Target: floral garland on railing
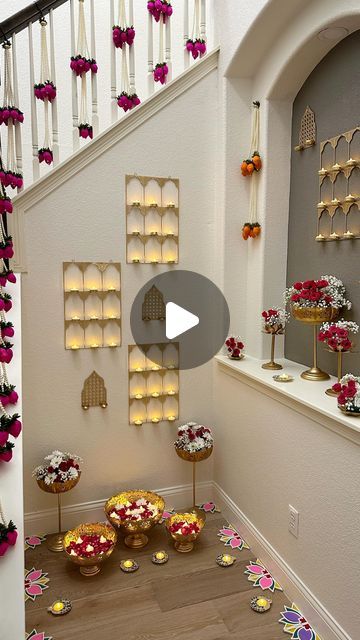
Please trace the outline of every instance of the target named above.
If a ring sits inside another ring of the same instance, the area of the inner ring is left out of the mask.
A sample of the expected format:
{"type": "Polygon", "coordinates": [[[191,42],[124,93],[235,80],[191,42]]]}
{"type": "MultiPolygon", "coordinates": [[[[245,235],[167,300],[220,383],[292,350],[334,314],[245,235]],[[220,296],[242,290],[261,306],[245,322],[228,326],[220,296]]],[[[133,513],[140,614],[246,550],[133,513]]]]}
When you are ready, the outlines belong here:
{"type": "Polygon", "coordinates": [[[129,27],[127,23],[125,4],[125,0],[119,0],[119,6],[118,25],[113,26],[113,40],[115,48],[121,48],[121,92],[116,98],[118,106],[126,113],[128,111],[139,105],[141,101],[136,92],[135,85],[131,86],[129,71],[130,49],[133,45],[135,36],[135,31],[133,26],[129,27]]]}
{"type": "Polygon", "coordinates": [[[84,139],[88,138],[93,139],[93,129],[92,125],[89,121],[87,102],[87,73],[97,74],[98,66],[96,60],[90,57],[89,49],[87,41],[86,30],[84,7],[84,0],[79,0],[78,34],[77,43],[77,53],[71,57],[70,63],[70,67],[74,74],[81,79],[81,88],[80,109],[78,126],[79,136],[84,139]]]}
{"type": "MultiPolygon", "coordinates": [[[[9,441],[9,437],[15,439],[21,434],[22,426],[17,413],[9,414],[5,408],[18,402],[18,395],[15,390],[15,386],[10,384],[7,375],[6,365],[10,363],[13,357],[12,343],[7,340],[15,335],[12,323],[7,321],[6,314],[12,307],[12,299],[10,294],[4,291],[8,284],[16,284],[16,276],[9,267],[8,259],[14,256],[12,239],[7,234],[7,225],[6,214],[12,212],[12,204],[6,193],[5,188],[1,184],[0,191],[0,203],[6,203],[6,208],[0,208],[1,215],[0,224],[0,336],[0,462],[8,462],[12,459],[14,443],[9,441]]],[[[3,171],[3,166],[0,158],[0,172],[3,171]]]]}
{"type": "MultiPolygon", "coordinates": [[[[21,189],[23,185],[23,178],[22,173],[18,170],[16,162],[16,129],[24,120],[24,114],[16,104],[16,100],[15,93],[13,89],[13,80],[11,50],[11,44],[8,40],[2,44],[4,52],[4,69],[3,84],[4,88],[3,101],[3,105],[0,109],[0,125],[4,124],[7,129],[7,162],[6,169],[2,163],[0,170],[0,185],[5,188],[10,187],[14,189],[21,189]]],[[[12,213],[12,207],[10,199],[5,197],[0,204],[0,213],[12,213]],[[4,200],[7,200],[7,204],[4,200]]]]}
{"type": "Polygon", "coordinates": [[[169,66],[165,59],[164,44],[166,23],[167,21],[173,13],[173,9],[171,4],[165,0],[150,0],[147,4],[148,11],[159,24],[159,50],[158,61],[153,70],[154,81],[159,82],[163,85],[166,83],[169,72],[169,66]]]}
{"type": "Polygon", "coordinates": [[[47,23],[43,16],[40,19],[41,45],[40,82],[34,85],[34,92],[35,98],[44,103],[44,144],[38,151],[38,159],[40,164],[44,162],[48,165],[52,164],[53,160],[53,155],[50,130],[49,117],[49,104],[52,104],[56,97],[57,93],[55,84],[51,78],[46,31],[47,23]]]}
{"type": "Polygon", "coordinates": [[[206,52],[206,40],[202,37],[200,23],[201,25],[201,0],[194,0],[194,11],[193,26],[192,37],[186,41],[186,49],[192,56],[195,61],[198,57],[202,57],[206,52]]]}

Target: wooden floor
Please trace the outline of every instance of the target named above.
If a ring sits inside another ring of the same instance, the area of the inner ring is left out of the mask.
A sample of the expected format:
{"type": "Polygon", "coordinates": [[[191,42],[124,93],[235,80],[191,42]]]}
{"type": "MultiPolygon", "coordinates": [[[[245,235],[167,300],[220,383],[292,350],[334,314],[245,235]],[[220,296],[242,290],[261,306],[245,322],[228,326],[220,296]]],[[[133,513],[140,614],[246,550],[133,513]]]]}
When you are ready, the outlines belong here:
{"type": "Polygon", "coordinates": [[[103,566],[101,573],[91,579],[81,576],[77,567],[68,561],[63,554],[50,553],[45,544],[26,552],[26,569],[33,567],[47,572],[50,578],[49,587],[36,601],[26,603],[26,628],[29,633],[34,627],[39,632],[44,631],[55,640],[192,640],[284,640],[283,626],[278,623],[282,607],[290,602],[281,591],[270,595],[273,601],[271,610],[263,614],[254,613],[249,606],[251,598],[263,592],[258,588],[254,588],[244,573],[246,566],[255,557],[247,550],[233,552],[239,560],[230,568],[221,568],[215,562],[216,555],[228,550],[216,535],[225,522],[220,514],[207,515],[207,522],[195,549],[190,554],[181,554],[175,551],[163,524],[152,530],[149,545],[137,552],[127,549],[121,540],[111,557],[103,566]],[[62,617],[51,616],[46,609],[54,600],[61,597],[71,599],[73,606],[71,613],[62,617]],[[133,557],[139,562],[140,568],[135,574],[124,574],[119,567],[120,560],[133,557]],[[151,553],[165,548],[170,554],[169,563],[161,566],[151,564],[151,553]]]}

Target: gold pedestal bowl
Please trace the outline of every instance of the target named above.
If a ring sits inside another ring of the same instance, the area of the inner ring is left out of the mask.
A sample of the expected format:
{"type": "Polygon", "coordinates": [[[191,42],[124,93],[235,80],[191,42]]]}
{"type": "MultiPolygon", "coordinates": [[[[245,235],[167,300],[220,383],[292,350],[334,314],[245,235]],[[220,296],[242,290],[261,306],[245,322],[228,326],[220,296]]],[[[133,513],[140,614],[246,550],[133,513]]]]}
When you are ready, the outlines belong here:
{"type": "Polygon", "coordinates": [[[166,520],[165,525],[172,538],[174,541],[174,546],[177,551],[183,553],[187,553],[192,551],[194,546],[194,541],[198,538],[205,523],[205,514],[198,511],[193,512],[176,513],[166,520]],[[195,523],[199,526],[199,531],[194,533],[186,534],[181,533],[181,531],[175,532],[170,530],[173,524],[179,523],[180,522],[184,522],[188,524],[195,523]]]}
{"type": "Polygon", "coordinates": [[[81,474],[80,470],[77,477],[65,482],[54,482],[48,485],[41,479],[37,479],[37,484],[41,490],[47,493],[52,493],[57,495],[58,528],[58,532],[54,534],[47,536],[47,545],[49,549],[54,552],[62,552],[64,548],[63,542],[64,538],[64,534],[62,530],[62,503],[61,498],[62,494],[67,492],[74,488],[78,484],[81,474]]]}
{"type": "Polygon", "coordinates": [[[165,503],[162,497],[155,493],[143,490],[128,490],[115,495],[108,500],[105,505],[105,510],[106,516],[112,526],[125,532],[126,536],[124,541],[126,546],[132,549],[139,549],[145,546],[148,542],[148,536],[145,534],[150,531],[162,518],[163,512],[165,507],[165,503]],[[134,521],[129,519],[119,519],[113,516],[111,512],[116,505],[131,503],[141,499],[145,499],[156,509],[155,514],[151,517],[134,521]]]}
{"type": "Polygon", "coordinates": [[[319,306],[311,307],[304,307],[293,305],[292,304],[291,309],[292,316],[297,320],[303,323],[313,326],[313,364],[311,368],[301,373],[301,377],[306,380],[313,381],[324,381],[330,379],[329,375],[318,367],[317,352],[317,326],[325,322],[333,322],[339,317],[339,309],[330,306],[324,307],[319,306]]]}
{"type": "Polygon", "coordinates": [[[115,547],[117,539],[117,534],[113,527],[104,523],[93,523],[91,524],[82,524],[74,529],[67,532],[64,536],[64,550],[68,559],[80,566],[80,573],[87,577],[97,575],[101,570],[100,566],[112,553],[115,547]],[[86,535],[95,535],[102,536],[112,543],[111,547],[103,553],[89,557],[84,557],[76,555],[71,555],[68,549],[71,542],[76,542],[77,539],[86,535]]]}

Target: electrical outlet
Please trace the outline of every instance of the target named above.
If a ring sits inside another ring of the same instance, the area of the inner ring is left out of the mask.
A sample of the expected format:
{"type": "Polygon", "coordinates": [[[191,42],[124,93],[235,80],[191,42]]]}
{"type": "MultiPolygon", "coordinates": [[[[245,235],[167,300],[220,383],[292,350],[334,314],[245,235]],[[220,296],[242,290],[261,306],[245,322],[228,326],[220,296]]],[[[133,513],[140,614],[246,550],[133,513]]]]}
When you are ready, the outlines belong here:
{"type": "Polygon", "coordinates": [[[288,521],[288,528],[289,532],[297,538],[298,538],[299,532],[299,513],[294,507],[289,504],[288,521]]]}

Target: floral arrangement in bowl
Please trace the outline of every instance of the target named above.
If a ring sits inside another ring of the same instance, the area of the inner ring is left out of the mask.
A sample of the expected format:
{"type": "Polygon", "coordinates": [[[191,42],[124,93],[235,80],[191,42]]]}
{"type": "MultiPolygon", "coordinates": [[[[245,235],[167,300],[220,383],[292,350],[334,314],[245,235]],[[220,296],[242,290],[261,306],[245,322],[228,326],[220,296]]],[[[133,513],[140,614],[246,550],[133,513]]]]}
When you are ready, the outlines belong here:
{"type": "Polygon", "coordinates": [[[206,53],[206,42],[205,40],[200,38],[195,38],[197,39],[188,39],[186,43],[186,50],[190,53],[191,53],[194,60],[202,56],[206,53]]]}
{"type": "Polygon", "coordinates": [[[350,332],[354,334],[358,332],[359,326],[356,322],[350,321],[346,321],[342,319],[336,322],[322,324],[319,330],[318,339],[321,342],[325,343],[328,348],[332,351],[339,352],[346,352],[352,350],[353,344],[349,337],[350,332]]]}
{"type": "Polygon", "coordinates": [[[109,557],[114,550],[117,539],[116,531],[109,525],[104,523],[93,523],[91,524],[83,524],[67,532],[64,537],[64,549],[67,556],[71,561],[80,566],[80,574],[87,576],[93,576],[100,572],[99,564],[109,557]]]}
{"type": "Polygon", "coordinates": [[[139,490],[134,490],[124,491],[108,499],[105,505],[105,513],[111,525],[116,528],[121,528],[126,532],[125,543],[127,547],[134,548],[141,548],[147,544],[149,538],[144,534],[162,519],[163,512],[165,508],[165,503],[162,497],[155,493],[149,491],[139,490]]]}
{"type": "Polygon", "coordinates": [[[133,44],[135,37],[135,30],[133,26],[127,27],[121,27],[118,25],[114,25],[112,35],[114,44],[116,48],[121,48],[126,44],[130,46],[133,44]]]}
{"type": "Polygon", "coordinates": [[[172,15],[173,11],[172,5],[166,0],[149,0],[147,3],[147,8],[149,12],[154,18],[157,23],[162,16],[164,23],[166,19],[172,15]]]}
{"type": "Polygon", "coordinates": [[[65,549],[68,554],[72,556],[80,556],[86,558],[92,557],[106,553],[113,545],[113,541],[97,533],[81,534],[76,540],[71,540],[65,549]]]}
{"type": "Polygon", "coordinates": [[[192,551],[194,546],[194,542],[198,537],[205,523],[205,515],[198,512],[186,512],[182,513],[176,513],[166,520],[165,524],[166,528],[174,541],[174,545],[176,550],[184,553],[192,551]]]}
{"type": "Polygon", "coordinates": [[[332,389],[337,395],[337,400],[339,408],[348,415],[360,416],[360,377],[355,376],[352,374],[347,374],[341,378],[340,382],[334,384],[332,389]]]}
{"type": "Polygon", "coordinates": [[[210,455],[212,451],[214,442],[212,434],[209,428],[194,422],[189,422],[178,427],[178,436],[174,444],[175,449],[180,457],[183,457],[182,453],[195,454],[201,452],[210,455]]]}
{"type": "Polygon", "coordinates": [[[154,517],[158,512],[157,507],[143,497],[136,500],[126,500],[122,503],[117,503],[109,512],[109,514],[113,519],[122,521],[123,520],[136,522],[154,517]]]}
{"type": "Polygon", "coordinates": [[[286,302],[290,302],[293,308],[304,307],[330,307],[336,309],[344,308],[351,309],[351,302],[347,300],[345,286],[341,280],[332,275],[329,276],[325,275],[316,280],[297,281],[290,287],[286,289],[284,296],[286,302]]]}
{"type": "Polygon", "coordinates": [[[229,358],[240,360],[245,356],[242,352],[244,348],[244,344],[242,340],[239,336],[230,336],[225,340],[225,345],[227,349],[227,354],[229,358]]]}
{"type": "Polygon", "coordinates": [[[271,308],[262,312],[263,324],[263,330],[267,333],[280,335],[284,333],[286,324],[289,320],[290,315],[285,309],[281,308],[271,308]]]}
{"type": "Polygon", "coordinates": [[[185,536],[187,536],[195,533],[196,534],[200,532],[200,527],[196,521],[192,522],[187,521],[185,518],[172,523],[168,527],[168,531],[171,533],[180,533],[185,536]]]}
{"type": "Polygon", "coordinates": [[[69,453],[65,453],[55,449],[51,454],[47,455],[44,459],[44,464],[37,467],[33,470],[33,475],[36,479],[40,487],[46,491],[54,492],[61,491],[59,485],[63,485],[65,490],[69,482],[73,487],[77,483],[81,475],[80,464],[82,460],[79,456],[69,453]]]}

